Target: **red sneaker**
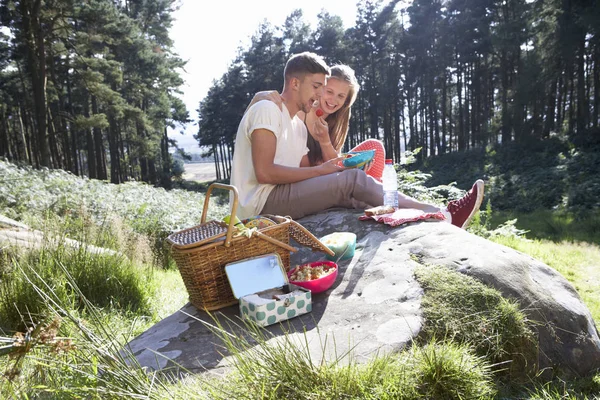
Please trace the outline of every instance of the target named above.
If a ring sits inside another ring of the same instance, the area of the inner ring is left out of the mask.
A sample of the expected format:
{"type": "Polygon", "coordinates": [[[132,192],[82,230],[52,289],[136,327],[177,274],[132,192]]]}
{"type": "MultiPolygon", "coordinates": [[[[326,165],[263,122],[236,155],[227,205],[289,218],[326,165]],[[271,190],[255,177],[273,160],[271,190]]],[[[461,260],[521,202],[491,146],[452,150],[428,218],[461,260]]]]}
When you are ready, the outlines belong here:
{"type": "Polygon", "coordinates": [[[469,192],[463,197],[461,199],[452,201],[448,203],[447,208],[452,217],[451,223],[454,225],[464,229],[467,227],[475,213],[478,211],[483,199],[484,193],[484,182],[481,180],[477,180],[474,184],[469,192]]]}

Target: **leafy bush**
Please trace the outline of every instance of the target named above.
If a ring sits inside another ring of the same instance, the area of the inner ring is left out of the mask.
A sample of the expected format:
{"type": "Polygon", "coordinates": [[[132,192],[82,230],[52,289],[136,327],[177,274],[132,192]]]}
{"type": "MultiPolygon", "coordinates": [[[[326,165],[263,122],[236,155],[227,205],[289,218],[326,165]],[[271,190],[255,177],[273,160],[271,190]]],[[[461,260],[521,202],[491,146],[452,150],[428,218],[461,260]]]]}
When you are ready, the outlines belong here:
{"type": "Polygon", "coordinates": [[[491,200],[497,210],[509,210],[521,212],[529,212],[539,209],[565,209],[573,211],[596,209],[600,204],[600,144],[594,143],[576,148],[567,140],[555,137],[545,140],[532,141],[524,144],[512,143],[490,147],[486,149],[480,148],[428,158],[419,163],[407,163],[405,167],[409,173],[419,173],[426,178],[421,182],[429,187],[455,182],[457,187],[468,189],[476,179],[482,178],[486,183],[486,197],[491,200]]]}
{"type": "MultiPolygon", "coordinates": [[[[141,235],[149,240],[157,263],[166,267],[169,261],[169,251],[164,240],[171,232],[198,224],[201,217],[204,194],[178,189],[168,191],[138,182],[132,182],[116,185],[102,181],[77,177],[65,171],[44,169],[36,170],[30,167],[20,167],[0,160],[0,214],[23,222],[36,229],[44,229],[49,220],[58,219],[55,225],[64,225],[73,228],[65,233],[72,237],[85,232],[82,227],[92,229],[107,229],[112,221],[118,220],[127,239],[126,247],[141,239],[135,235],[141,235]]],[[[225,205],[226,200],[215,195],[215,200],[211,200],[207,219],[221,219],[228,211],[225,205]]],[[[120,243],[110,242],[92,244],[109,245],[116,250],[123,250],[120,243]]],[[[85,233],[89,237],[106,238],[85,233]]]]}

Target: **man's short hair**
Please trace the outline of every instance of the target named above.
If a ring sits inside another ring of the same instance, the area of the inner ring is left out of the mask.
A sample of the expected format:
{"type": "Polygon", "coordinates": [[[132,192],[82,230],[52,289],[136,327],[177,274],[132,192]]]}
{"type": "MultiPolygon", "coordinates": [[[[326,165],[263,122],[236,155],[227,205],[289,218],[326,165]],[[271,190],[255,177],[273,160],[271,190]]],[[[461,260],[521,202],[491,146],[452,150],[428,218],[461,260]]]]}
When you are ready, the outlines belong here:
{"type": "Polygon", "coordinates": [[[287,62],[284,71],[284,78],[286,82],[290,79],[294,77],[301,79],[303,79],[305,75],[322,73],[329,77],[330,73],[330,70],[322,57],[312,52],[303,52],[292,56],[287,62]]]}

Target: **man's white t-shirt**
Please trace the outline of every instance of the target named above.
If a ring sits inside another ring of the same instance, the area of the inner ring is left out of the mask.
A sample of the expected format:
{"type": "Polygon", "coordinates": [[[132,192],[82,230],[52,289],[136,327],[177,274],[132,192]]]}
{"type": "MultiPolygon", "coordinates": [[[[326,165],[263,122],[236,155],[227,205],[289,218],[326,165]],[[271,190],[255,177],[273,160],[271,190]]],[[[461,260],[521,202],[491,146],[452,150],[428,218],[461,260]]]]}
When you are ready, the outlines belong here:
{"type": "MultiPolygon", "coordinates": [[[[303,156],[308,153],[307,143],[307,130],[305,124],[297,117],[290,118],[288,109],[283,105],[281,110],[271,101],[264,100],[256,103],[244,114],[237,131],[232,167],[231,184],[237,188],[239,193],[239,200],[236,215],[242,220],[259,214],[262,210],[270,193],[276,185],[258,183],[252,161],[251,134],[258,129],[267,129],[275,135],[277,142],[274,163],[279,165],[291,167],[299,167],[303,156]]],[[[234,198],[230,196],[231,206],[234,198]]]]}

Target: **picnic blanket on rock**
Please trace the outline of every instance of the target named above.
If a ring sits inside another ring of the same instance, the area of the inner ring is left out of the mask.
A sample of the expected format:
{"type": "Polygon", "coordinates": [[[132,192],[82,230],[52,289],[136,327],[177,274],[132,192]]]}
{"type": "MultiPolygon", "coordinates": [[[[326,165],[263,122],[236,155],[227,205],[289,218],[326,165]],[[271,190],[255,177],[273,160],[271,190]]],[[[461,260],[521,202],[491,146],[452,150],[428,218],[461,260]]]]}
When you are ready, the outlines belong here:
{"type": "Polygon", "coordinates": [[[438,220],[442,221],[446,219],[442,212],[428,213],[421,210],[409,208],[401,208],[391,213],[371,216],[363,215],[359,217],[359,220],[368,220],[372,219],[379,222],[395,227],[403,224],[425,220],[438,220]]]}

